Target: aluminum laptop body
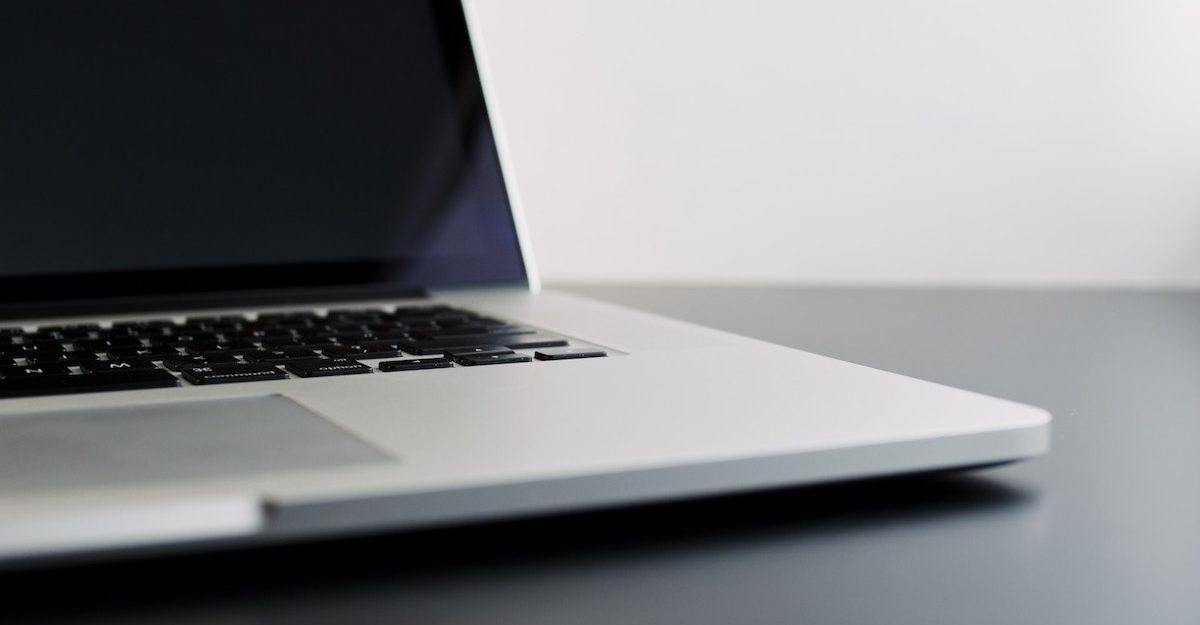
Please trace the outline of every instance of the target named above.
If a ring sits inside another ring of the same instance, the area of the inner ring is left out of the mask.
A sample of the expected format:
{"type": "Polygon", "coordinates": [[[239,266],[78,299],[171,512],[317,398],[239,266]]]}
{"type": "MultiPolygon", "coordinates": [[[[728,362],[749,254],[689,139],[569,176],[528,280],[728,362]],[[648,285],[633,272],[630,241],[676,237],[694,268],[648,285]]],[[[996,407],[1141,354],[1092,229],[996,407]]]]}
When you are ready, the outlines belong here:
{"type": "Polygon", "coordinates": [[[1049,416],[1042,410],[540,288],[512,188],[468,35],[470,18],[456,2],[19,3],[0,29],[6,53],[0,109],[0,199],[5,222],[0,248],[0,566],[15,566],[255,545],[472,522],[894,474],[994,464],[1035,456],[1048,448],[1049,416]]]}

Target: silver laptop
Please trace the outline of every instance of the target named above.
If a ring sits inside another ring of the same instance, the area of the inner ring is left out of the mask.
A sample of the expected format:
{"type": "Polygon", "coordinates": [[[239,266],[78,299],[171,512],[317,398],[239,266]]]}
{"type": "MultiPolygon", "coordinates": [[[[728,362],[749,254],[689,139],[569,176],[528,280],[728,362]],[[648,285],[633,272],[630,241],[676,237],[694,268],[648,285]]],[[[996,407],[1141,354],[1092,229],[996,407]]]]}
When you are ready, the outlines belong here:
{"type": "Polygon", "coordinates": [[[1047,450],[1049,416],[1041,410],[561,293],[541,291],[471,42],[469,16],[454,2],[246,1],[12,3],[1,22],[0,175],[0,563],[7,566],[266,544],[463,523],[912,472],[986,465],[1030,457],[1047,450]]]}

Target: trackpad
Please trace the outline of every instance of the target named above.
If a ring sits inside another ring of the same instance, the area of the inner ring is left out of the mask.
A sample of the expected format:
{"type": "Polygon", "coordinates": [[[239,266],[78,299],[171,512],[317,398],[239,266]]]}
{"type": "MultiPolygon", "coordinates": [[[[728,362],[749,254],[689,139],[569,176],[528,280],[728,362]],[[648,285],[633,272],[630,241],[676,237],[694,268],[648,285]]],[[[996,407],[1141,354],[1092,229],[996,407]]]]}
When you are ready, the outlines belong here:
{"type": "Polygon", "coordinates": [[[184,479],[207,478],[393,461],[391,457],[343,430],[321,416],[282,395],[180,402],[110,408],[60,411],[10,415],[0,419],[0,491],[22,491],[105,486],[184,479]]]}

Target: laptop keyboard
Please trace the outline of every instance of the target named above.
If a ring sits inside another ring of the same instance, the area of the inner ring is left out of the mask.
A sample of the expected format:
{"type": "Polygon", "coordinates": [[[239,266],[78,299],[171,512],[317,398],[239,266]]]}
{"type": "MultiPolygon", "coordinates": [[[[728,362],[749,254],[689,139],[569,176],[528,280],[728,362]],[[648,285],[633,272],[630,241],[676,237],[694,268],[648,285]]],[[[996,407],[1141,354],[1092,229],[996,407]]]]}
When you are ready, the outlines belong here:
{"type": "Polygon", "coordinates": [[[603,350],[571,343],[565,337],[454,307],[436,306],[357,309],[333,309],[322,314],[312,310],[281,313],[188,317],[181,323],[171,319],[49,326],[35,328],[0,328],[0,397],[13,397],[173,387],[182,383],[202,385],[439,369],[607,356],[603,350]]]}

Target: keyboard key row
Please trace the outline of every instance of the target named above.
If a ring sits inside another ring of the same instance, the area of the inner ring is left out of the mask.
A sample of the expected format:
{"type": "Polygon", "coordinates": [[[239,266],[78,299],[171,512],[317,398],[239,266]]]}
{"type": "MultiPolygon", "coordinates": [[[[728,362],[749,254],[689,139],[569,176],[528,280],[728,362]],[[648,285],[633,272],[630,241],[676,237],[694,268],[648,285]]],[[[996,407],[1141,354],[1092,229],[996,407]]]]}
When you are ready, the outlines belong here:
{"type": "Polygon", "coordinates": [[[0,379],[0,398],[45,395],[174,387],[179,385],[179,381],[170,373],[161,369],[155,368],[83,374],[54,374],[17,376],[0,379]]]}
{"type": "Polygon", "coordinates": [[[453,362],[447,357],[432,357],[428,358],[420,358],[401,360],[387,361],[383,361],[379,363],[380,370],[386,372],[421,370],[439,368],[448,368],[453,367],[453,362]]]}
{"type": "Polygon", "coordinates": [[[22,358],[29,362],[69,362],[73,364],[98,360],[97,351],[112,360],[137,359],[159,361],[168,359],[178,361],[181,355],[204,357],[217,355],[240,356],[255,362],[283,362],[294,359],[316,357],[319,350],[322,355],[362,359],[399,358],[402,352],[419,356],[440,354],[452,349],[500,347],[512,349],[530,349],[568,346],[567,340],[560,337],[531,333],[516,334],[479,335],[424,341],[401,339],[380,340],[375,338],[350,340],[343,343],[282,341],[274,342],[267,341],[255,342],[241,340],[194,343],[178,346],[170,344],[137,344],[105,347],[90,344],[91,349],[64,350],[59,345],[41,346],[34,344],[18,346],[0,347],[0,358],[9,359],[22,358]]]}
{"type": "Polygon", "coordinates": [[[393,372],[527,362],[605,356],[603,350],[571,346],[566,339],[505,321],[443,306],[392,309],[336,309],[321,315],[313,311],[259,314],[256,319],[239,315],[188,317],[183,324],[166,319],[115,322],[106,329],[99,324],[63,324],[42,326],[32,333],[20,328],[0,328],[0,398],[179,386],[179,380],[167,371],[174,371],[191,384],[201,385],[374,373],[375,369],[358,360],[379,360],[378,371],[393,372]],[[538,350],[532,357],[514,350],[538,350]]]}
{"type": "MultiPolygon", "coordinates": [[[[66,365],[58,364],[20,367],[0,367],[0,398],[172,387],[178,385],[176,378],[146,359],[120,361],[102,361],[83,365],[81,374],[72,374],[66,365]]],[[[372,373],[372,367],[353,360],[340,358],[310,358],[284,362],[285,371],[269,363],[242,362],[198,363],[195,358],[182,357],[164,362],[168,367],[180,372],[184,380],[195,385],[202,385],[286,379],[289,372],[302,378],[323,377],[372,373]]],[[[467,367],[530,362],[532,357],[505,349],[486,349],[472,348],[450,356],[386,361],[378,363],[380,370],[385,372],[408,371],[453,367],[455,363],[467,367]]],[[[542,360],[600,357],[606,355],[604,351],[588,348],[568,348],[560,350],[535,352],[534,358],[542,360]]]]}

